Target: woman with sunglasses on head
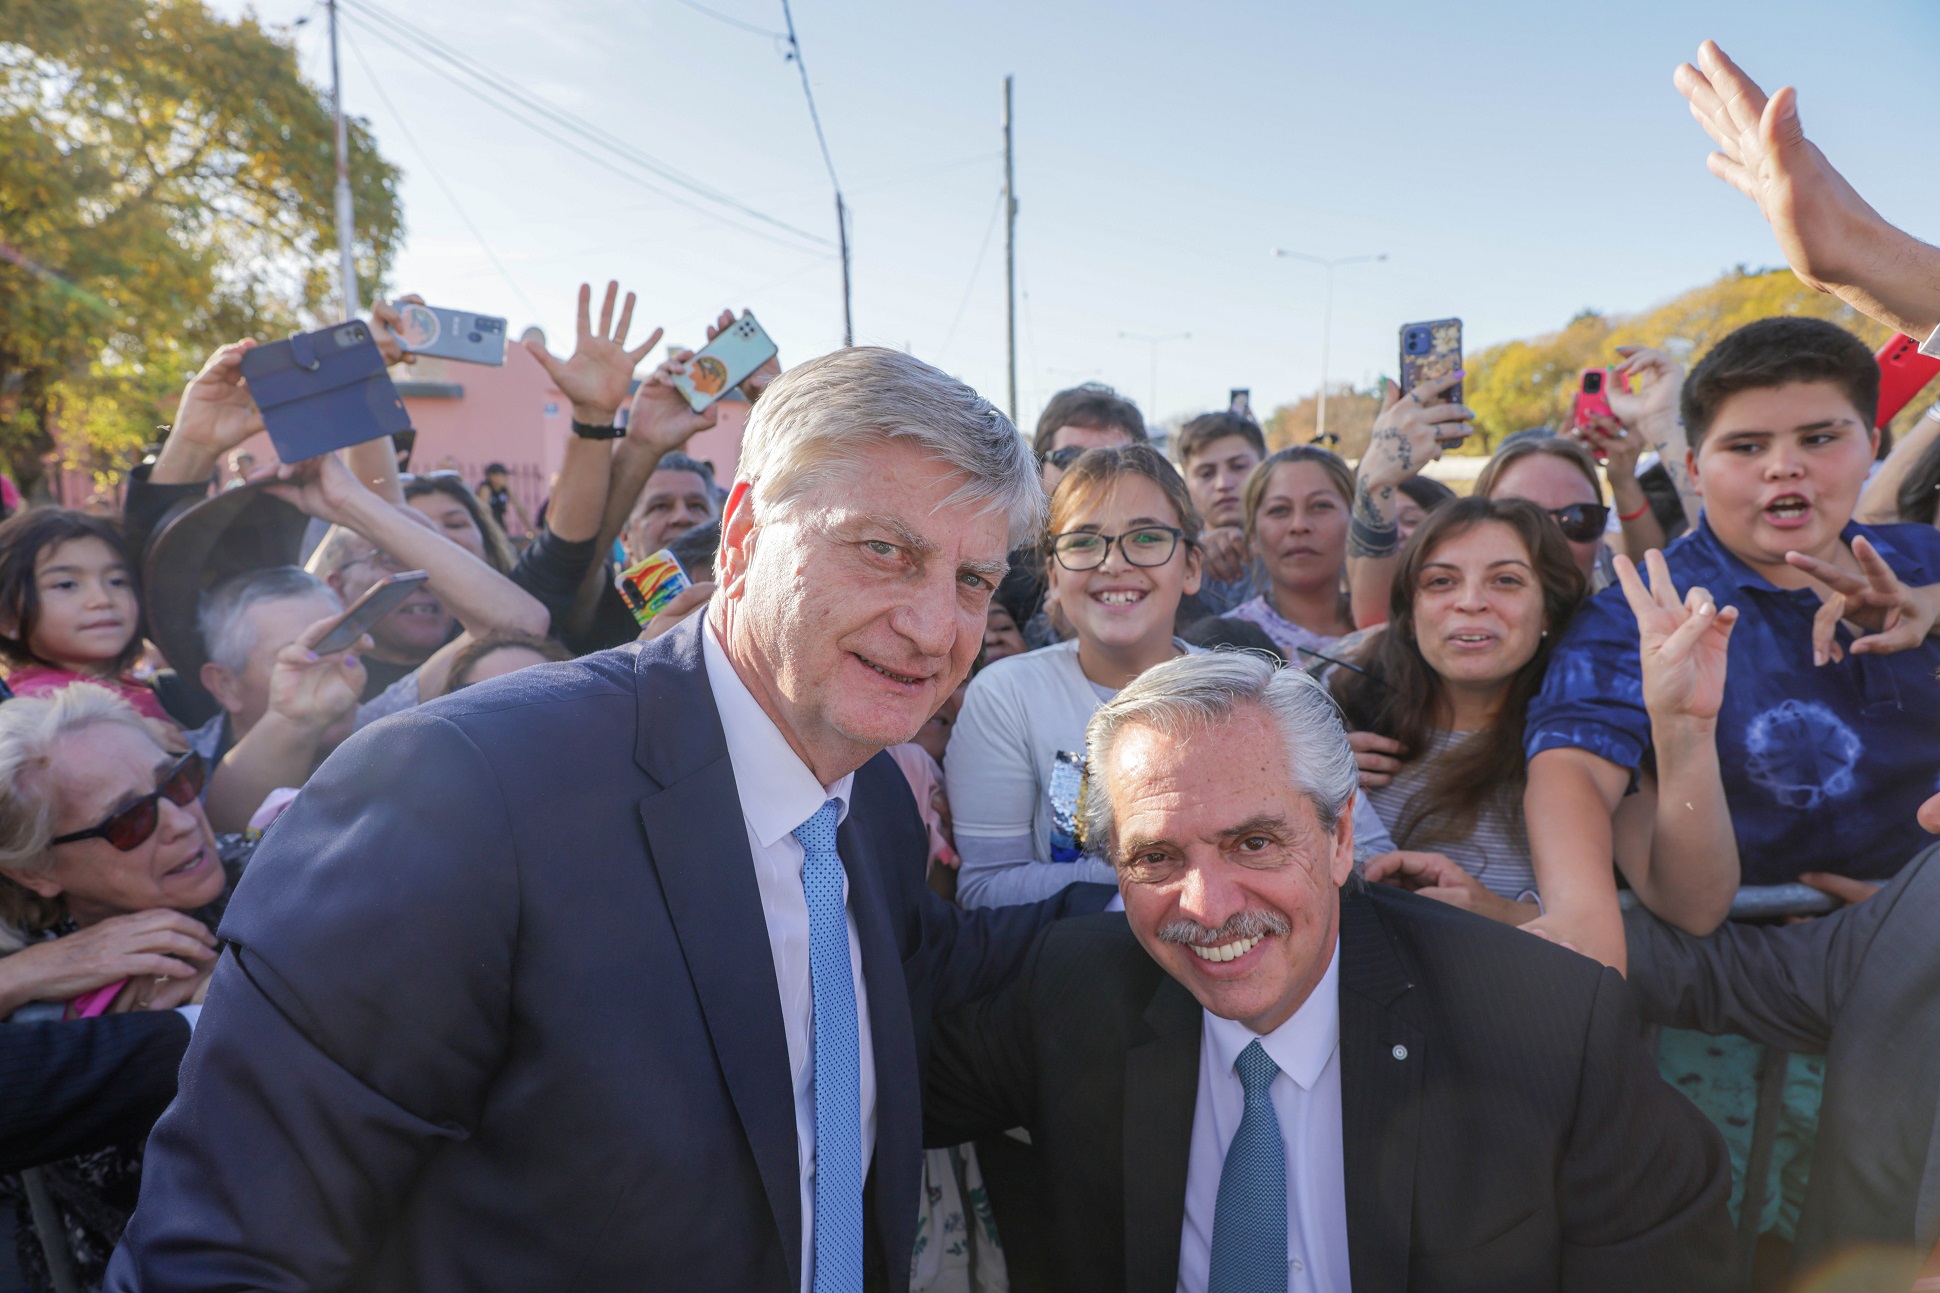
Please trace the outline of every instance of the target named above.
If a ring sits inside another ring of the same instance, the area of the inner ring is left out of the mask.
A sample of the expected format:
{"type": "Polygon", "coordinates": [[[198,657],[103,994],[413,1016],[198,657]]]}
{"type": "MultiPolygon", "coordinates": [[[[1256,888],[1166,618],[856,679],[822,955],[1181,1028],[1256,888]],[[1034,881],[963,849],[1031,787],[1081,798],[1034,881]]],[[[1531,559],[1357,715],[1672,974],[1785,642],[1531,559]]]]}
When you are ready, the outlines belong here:
{"type": "Polygon", "coordinates": [[[1261,627],[1287,662],[1304,667],[1354,628],[1342,577],[1346,558],[1350,509],[1354,488],[1352,471],[1337,454],[1316,445],[1298,445],[1275,452],[1255,466],[1243,489],[1245,535],[1267,581],[1262,594],[1230,610],[1226,616],[1261,627]]]}
{"type": "Polygon", "coordinates": [[[1362,741],[1355,742],[1369,799],[1402,850],[1370,861],[1366,878],[1412,889],[1515,925],[1540,915],[1521,805],[1525,766],[1522,742],[1525,712],[1542,682],[1550,650],[1583,597],[1586,580],[1568,543],[1540,508],[1524,500],[1473,496],[1447,503],[1428,516],[1401,553],[1386,630],[1373,634],[1349,667],[1330,670],[1329,682],[1354,733],[1380,735],[1393,755],[1371,759],[1362,741]]]}
{"type": "MultiPolygon", "coordinates": [[[[70,1019],[131,1010],[161,1010],[199,1003],[216,956],[215,925],[252,846],[238,836],[216,836],[198,798],[206,776],[200,755],[165,750],[133,707],[103,687],[81,682],[46,697],[20,698],[0,706],[0,1015],[15,1021],[70,1019]]],[[[62,1240],[81,1284],[98,1288],[109,1256],[135,1203],[142,1149],[138,1142],[77,1157],[43,1168],[64,1235],[26,1235],[19,1248],[34,1287],[52,1287],[41,1261],[45,1239],[62,1240]]],[[[18,1178],[0,1180],[0,1197],[21,1203],[18,1178]]],[[[33,1224],[22,1206],[22,1226],[33,1224]]]]}

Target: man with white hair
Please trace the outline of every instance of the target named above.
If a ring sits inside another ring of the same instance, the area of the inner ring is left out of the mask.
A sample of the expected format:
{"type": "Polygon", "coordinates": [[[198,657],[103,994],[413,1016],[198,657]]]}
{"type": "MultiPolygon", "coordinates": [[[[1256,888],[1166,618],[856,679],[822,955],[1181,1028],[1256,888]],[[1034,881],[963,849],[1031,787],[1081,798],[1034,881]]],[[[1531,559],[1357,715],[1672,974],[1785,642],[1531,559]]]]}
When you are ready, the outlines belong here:
{"type": "Polygon", "coordinates": [[[1037,929],[1062,913],[1103,908],[1109,886],[1078,886],[1040,906],[964,914],[926,889],[926,833],[887,746],[909,740],[968,673],[1009,547],[1041,527],[1043,502],[1030,457],[1008,420],[966,386],[898,351],[853,347],[778,377],[756,404],[722,523],[717,594],[707,612],[639,648],[519,671],[375,725],[341,745],[264,841],[220,931],[228,943],[183,1070],[182,1094],[149,1144],[141,1202],[107,1280],[112,1289],[627,1290],[649,1287],[824,1293],[907,1288],[920,1194],[920,1067],[933,1013],[995,990],[1015,972],[1037,929]]]}
{"type": "Polygon", "coordinates": [[[1614,970],[1517,930],[1355,877],[1352,844],[1356,765],[1333,703],[1314,679],[1245,652],[1187,656],[1152,668],[1095,713],[1087,734],[1086,840],[1114,864],[1126,913],[1060,923],[1045,932],[1010,987],[938,1020],[925,1099],[926,1135],[942,1145],[1022,1124],[1037,1146],[1059,1290],[1286,1293],[1290,1290],[1706,1290],[1730,1287],[1733,1267],[1724,1145],[1696,1108],[1657,1078],[1627,989],[1614,970]]]}

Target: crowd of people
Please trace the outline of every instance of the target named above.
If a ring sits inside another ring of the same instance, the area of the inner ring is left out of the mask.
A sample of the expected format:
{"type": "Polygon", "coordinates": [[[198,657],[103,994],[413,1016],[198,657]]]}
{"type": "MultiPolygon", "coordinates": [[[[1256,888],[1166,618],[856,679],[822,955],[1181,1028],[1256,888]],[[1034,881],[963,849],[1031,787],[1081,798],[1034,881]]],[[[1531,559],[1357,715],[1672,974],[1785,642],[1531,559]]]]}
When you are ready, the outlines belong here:
{"type": "MultiPolygon", "coordinates": [[[[22,500],[0,526],[0,1189],[15,1211],[19,1278],[36,1289],[698,1287],[792,1290],[1776,1288],[1841,1262],[1851,1289],[1911,1288],[1940,1231],[1940,962],[1930,937],[1940,776],[1940,407],[1894,446],[1881,443],[1878,364],[1851,331],[1811,317],[1763,318],[1718,339],[1691,369],[1650,347],[1610,354],[1609,417],[1509,435],[1464,496],[1424,471],[1475,432],[1453,376],[1385,393],[1358,463],[1314,443],[1275,448],[1245,411],[1207,412],[1159,441],[1134,402],[1096,382],[1057,393],[1027,439],[974,391],[907,355],[862,346],[746,378],[751,417],[731,484],[684,450],[710,424],[674,387],[689,350],[634,378],[661,331],[630,345],[636,298],[582,286],[571,355],[526,342],[571,407],[574,433],[536,519],[495,473],[414,472],[390,437],[298,463],[242,461],[262,423],[241,370],[249,339],[211,354],[114,519],[22,500]],[[643,629],[614,572],[666,548],[694,581],[643,629]],[[1831,915],[1763,924],[1729,920],[1740,888],[1796,881],[1828,894],[1831,915]],[[345,608],[391,574],[427,577],[359,641],[329,649],[345,608]],[[1782,1084],[1789,1157],[1751,1151],[1759,1088],[1782,1084]]],[[[1940,351],[1940,254],[1881,221],[1802,135],[1790,91],[1769,98],[1710,44],[1678,83],[1719,148],[1712,168],[1758,200],[1799,276],[1940,351]]],[[[389,361],[405,361],[383,303],[370,320],[389,361]]]]}

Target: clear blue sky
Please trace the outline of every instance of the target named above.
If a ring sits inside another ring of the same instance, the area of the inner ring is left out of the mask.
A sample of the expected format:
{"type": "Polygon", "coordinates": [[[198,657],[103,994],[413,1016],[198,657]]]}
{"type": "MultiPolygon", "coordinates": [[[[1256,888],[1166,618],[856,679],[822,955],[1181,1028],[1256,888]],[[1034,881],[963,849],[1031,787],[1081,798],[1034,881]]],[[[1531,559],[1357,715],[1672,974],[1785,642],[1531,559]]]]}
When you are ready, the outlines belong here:
{"type": "MultiPolygon", "coordinates": [[[[1517,3],[1247,4],[796,2],[795,19],[836,163],[852,206],[856,340],[909,348],[1005,402],[1002,228],[991,231],[1001,177],[998,117],[1000,77],[1014,74],[1020,266],[1020,415],[1027,427],[1051,391],[1089,377],[1151,405],[1150,347],[1119,333],[1193,334],[1160,347],[1157,417],[1223,407],[1229,386],[1250,386],[1261,410],[1314,389],[1319,377],[1321,270],[1268,256],[1276,244],[1324,256],[1386,251],[1389,261],[1339,271],[1331,373],[1361,383],[1393,370],[1396,328],[1402,321],[1461,315],[1470,348],[1558,327],[1579,309],[1639,310],[1736,266],[1781,263],[1755,207],[1704,171],[1708,143],[1670,84],[1671,69],[1712,36],[1767,86],[1798,84],[1806,128],[1884,214],[1931,240],[1940,237],[1940,177],[1931,125],[1940,7],[1925,0],[1680,0],[1604,6],[1517,3]]],[[[403,170],[407,238],[393,280],[434,302],[538,323],[568,349],[576,283],[618,277],[673,339],[694,339],[718,307],[754,308],[792,363],[840,344],[839,274],[833,257],[764,239],[669,201],[562,150],[433,76],[362,24],[347,22],[346,100],[403,170]],[[468,215],[507,272],[497,270],[457,210],[468,215]]],[[[676,0],[372,0],[670,165],[779,219],[829,237],[833,206],[795,72],[771,38],[731,26],[676,0]]],[[[328,76],[320,5],[315,0],[256,0],[270,25],[313,14],[297,35],[306,73],[328,76]]],[[[703,0],[753,28],[780,28],[780,0],[703,0]]]]}

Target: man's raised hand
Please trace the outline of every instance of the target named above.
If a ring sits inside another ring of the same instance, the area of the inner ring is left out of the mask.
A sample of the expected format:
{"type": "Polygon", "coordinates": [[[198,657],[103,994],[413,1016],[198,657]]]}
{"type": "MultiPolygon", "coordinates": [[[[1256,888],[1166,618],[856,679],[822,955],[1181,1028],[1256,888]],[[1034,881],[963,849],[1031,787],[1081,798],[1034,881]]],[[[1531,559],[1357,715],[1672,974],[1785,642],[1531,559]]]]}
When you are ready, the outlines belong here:
{"type": "Polygon", "coordinates": [[[681,348],[656,368],[640,385],[633,398],[623,447],[660,456],[680,450],[695,433],[715,424],[720,406],[718,400],[701,413],[695,413],[672,382],[674,375],[684,373],[695,352],[681,348]]]}
{"type": "Polygon", "coordinates": [[[656,327],[640,345],[629,350],[625,345],[636,301],[635,293],[627,293],[616,324],[614,314],[619,284],[610,281],[604,296],[597,331],[591,324],[591,285],[583,283],[579,290],[576,347],[569,359],[562,361],[551,355],[542,344],[532,339],[521,343],[538,360],[572,404],[574,420],[591,425],[611,425],[621,405],[626,402],[634,370],[659,341],[664,331],[656,327]]]}

